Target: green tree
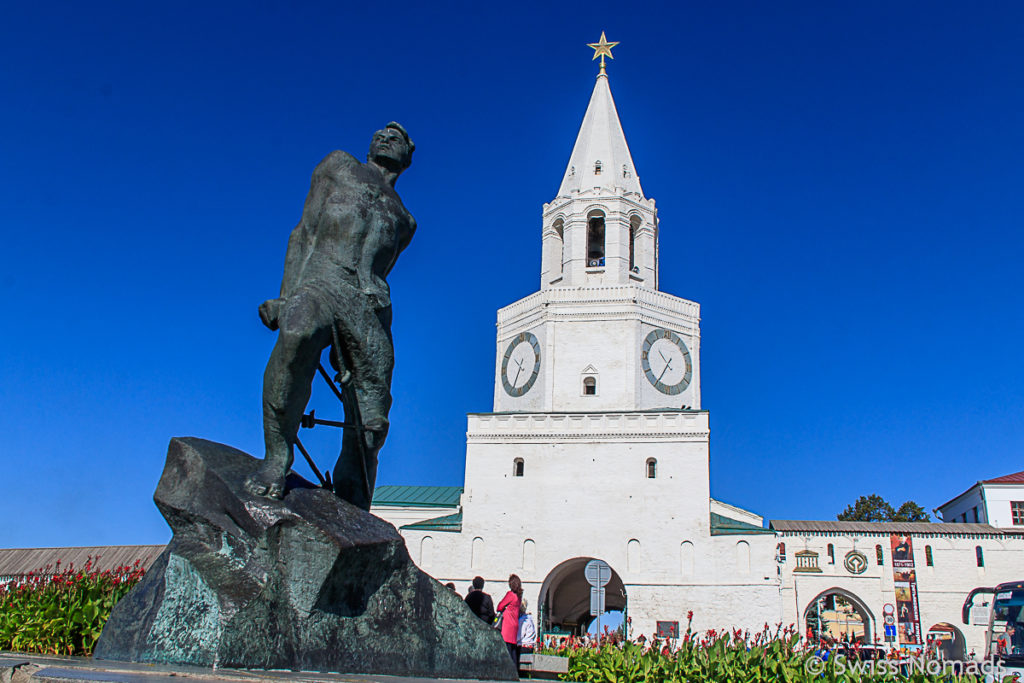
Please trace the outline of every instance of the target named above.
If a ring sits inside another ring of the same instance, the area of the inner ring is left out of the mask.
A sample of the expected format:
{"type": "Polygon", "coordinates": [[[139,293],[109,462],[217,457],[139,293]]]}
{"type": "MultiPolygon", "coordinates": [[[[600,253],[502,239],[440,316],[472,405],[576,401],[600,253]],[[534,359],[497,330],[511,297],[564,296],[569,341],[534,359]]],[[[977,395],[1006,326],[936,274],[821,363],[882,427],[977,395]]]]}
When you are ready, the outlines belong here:
{"type": "Polygon", "coordinates": [[[870,522],[891,521],[895,513],[894,509],[890,504],[877,494],[873,494],[866,496],[862,496],[852,505],[847,506],[844,511],[837,516],[838,521],[866,521],[870,522]]]}
{"type": "Polygon", "coordinates": [[[919,505],[912,501],[905,501],[898,509],[894,515],[892,521],[903,522],[924,522],[931,521],[928,513],[919,505]]]}
{"type": "Polygon", "coordinates": [[[883,521],[906,522],[927,522],[930,518],[926,511],[919,505],[912,501],[906,501],[897,509],[877,494],[859,497],[855,503],[846,507],[844,511],[836,516],[839,521],[863,521],[874,522],[883,521]]]}

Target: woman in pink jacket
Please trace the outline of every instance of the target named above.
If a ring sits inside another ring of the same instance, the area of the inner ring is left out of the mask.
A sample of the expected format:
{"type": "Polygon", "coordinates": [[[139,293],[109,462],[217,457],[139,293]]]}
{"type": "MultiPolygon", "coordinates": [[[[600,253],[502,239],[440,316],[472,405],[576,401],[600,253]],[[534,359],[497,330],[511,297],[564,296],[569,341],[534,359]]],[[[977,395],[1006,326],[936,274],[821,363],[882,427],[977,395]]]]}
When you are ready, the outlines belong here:
{"type": "Polygon", "coordinates": [[[508,579],[509,591],[498,604],[496,611],[502,615],[501,626],[502,637],[515,664],[517,671],[519,667],[519,650],[517,644],[518,639],[520,604],[523,592],[520,578],[513,573],[508,579]]]}

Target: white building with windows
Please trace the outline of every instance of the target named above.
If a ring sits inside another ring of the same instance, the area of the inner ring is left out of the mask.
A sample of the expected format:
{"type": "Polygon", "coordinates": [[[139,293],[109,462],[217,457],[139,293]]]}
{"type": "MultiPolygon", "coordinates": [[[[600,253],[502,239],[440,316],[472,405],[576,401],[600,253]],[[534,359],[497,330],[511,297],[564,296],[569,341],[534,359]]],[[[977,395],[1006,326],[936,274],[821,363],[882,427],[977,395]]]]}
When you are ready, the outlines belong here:
{"type": "Polygon", "coordinates": [[[1024,530],[1024,471],[977,482],[964,492],[935,509],[935,513],[945,522],[969,522],[990,524],[995,527],[1024,530]]]}
{"type": "Polygon", "coordinates": [[[909,524],[778,521],[766,527],[760,515],[711,499],[709,484],[709,418],[701,403],[700,304],[658,290],[659,224],[654,200],[644,194],[602,66],[556,196],[542,208],[540,290],[497,311],[493,411],[469,414],[464,487],[377,487],[372,511],[398,526],[414,559],[426,572],[464,592],[475,575],[483,576],[497,600],[511,571],[519,575],[541,632],[577,632],[590,622],[590,590],[582,570],[590,559],[604,559],[614,571],[605,595],[607,609],[626,611],[631,636],[654,635],[668,622],[684,627],[691,610],[695,629],[734,627],[755,629],[781,622],[818,633],[847,633],[881,641],[891,605],[899,632],[893,642],[919,643],[926,632],[947,633],[961,647],[981,649],[981,627],[963,627],[959,608],[971,588],[1024,577],[1024,531],[986,511],[988,524],[909,524]]]}

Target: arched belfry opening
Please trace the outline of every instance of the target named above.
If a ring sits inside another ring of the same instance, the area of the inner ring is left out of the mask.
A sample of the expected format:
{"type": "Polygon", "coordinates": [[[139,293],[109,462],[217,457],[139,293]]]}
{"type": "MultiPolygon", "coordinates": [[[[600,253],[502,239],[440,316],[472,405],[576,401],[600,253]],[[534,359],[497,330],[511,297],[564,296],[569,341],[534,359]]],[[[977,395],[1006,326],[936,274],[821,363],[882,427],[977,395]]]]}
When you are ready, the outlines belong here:
{"type": "Polygon", "coordinates": [[[587,267],[599,267],[605,265],[605,213],[596,209],[588,212],[587,229],[587,267]]]}
{"type": "Polygon", "coordinates": [[[820,593],[808,602],[803,613],[805,633],[814,639],[829,638],[839,641],[856,642],[867,644],[872,644],[875,630],[873,614],[861,598],[850,591],[838,587],[834,587],[820,593]]]}
{"type": "MultiPolygon", "coordinates": [[[[584,575],[584,566],[594,557],[578,557],[559,563],[545,578],[539,594],[538,629],[547,633],[580,635],[586,632],[594,618],[590,613],[591,586],[584,575]]],[[[612,576],[605,588],[605,612],[622,612],[624,620],[627,606],[627,595],[621,578],[612,566],[612,576]]]]}

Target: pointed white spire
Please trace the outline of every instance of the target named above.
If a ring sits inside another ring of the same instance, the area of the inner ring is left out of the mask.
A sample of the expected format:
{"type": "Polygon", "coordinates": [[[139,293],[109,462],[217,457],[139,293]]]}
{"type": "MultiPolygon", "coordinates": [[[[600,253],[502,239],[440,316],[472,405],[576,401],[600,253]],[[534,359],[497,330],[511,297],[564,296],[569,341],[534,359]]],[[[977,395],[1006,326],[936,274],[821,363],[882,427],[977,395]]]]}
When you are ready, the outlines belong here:
{"type": "Polygon", "coordinates": [[[627,193],[637,193],[642,197],[643,193],[621,125],[610,89],[607,75],[602,68],[597,80],[557,196],[564,196],[598,187],[609,190],[620,188],[627,193]]]}

